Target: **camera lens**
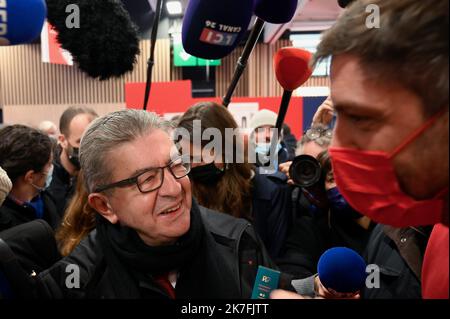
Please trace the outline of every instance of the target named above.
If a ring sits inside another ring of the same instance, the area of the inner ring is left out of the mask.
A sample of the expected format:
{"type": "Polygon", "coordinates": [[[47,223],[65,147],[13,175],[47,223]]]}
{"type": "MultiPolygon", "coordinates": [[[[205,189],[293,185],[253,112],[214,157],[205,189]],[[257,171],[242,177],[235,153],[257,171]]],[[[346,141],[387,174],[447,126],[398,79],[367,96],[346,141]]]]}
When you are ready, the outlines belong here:
{"type": "Polygon", "coordinates": [[[310,187],[316,184],[320,181],[321,175],[321,168],[320,164],[314,157],[307,155],[302,155],[295,158],[290,168],[290,175],[295,184],[305,188],[310,187]]]}

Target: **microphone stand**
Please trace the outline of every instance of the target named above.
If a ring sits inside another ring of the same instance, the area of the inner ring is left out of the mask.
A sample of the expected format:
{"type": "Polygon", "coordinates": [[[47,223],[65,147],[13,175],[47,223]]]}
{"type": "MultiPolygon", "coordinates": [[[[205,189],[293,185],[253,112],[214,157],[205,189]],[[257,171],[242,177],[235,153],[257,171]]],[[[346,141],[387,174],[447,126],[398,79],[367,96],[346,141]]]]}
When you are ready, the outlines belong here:
{"type": "Polygon", "coordinates": [[[248,40],[247,41],[242,54],[237,63],[236,69],[233,78],[226,94],[223,98],[222,104],[226,107],[228,107],[231,101],[231,98],[244,71],[247,65],[249,57],[254,49],[259,38],[263,30],[265,25],[265,21],[259,18],[257,18],[248,40]]]}

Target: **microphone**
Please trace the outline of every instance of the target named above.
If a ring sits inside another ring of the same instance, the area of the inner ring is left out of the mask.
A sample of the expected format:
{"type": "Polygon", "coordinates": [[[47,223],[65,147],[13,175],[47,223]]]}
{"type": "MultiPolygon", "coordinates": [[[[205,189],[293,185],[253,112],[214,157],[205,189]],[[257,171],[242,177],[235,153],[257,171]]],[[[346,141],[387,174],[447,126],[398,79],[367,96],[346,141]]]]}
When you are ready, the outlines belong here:
{"type": "Polygon", "coordinates": [[[296,11],[298,3],[298,0],[256,0],[255,13],[257,17],[251,33],[247,41],[242,54],[237,63],[236,69],[232,80],[226,94],[223,99],[222,103],[226,108],[230,104],[232,96],[243,73],[247,65],[248,60],[264,28],[266,22],[277,24],[281,24],[289,22],[293,17],[296,11]]]}
{"type": "Polygon", "coordinates": [[[70,52],[81,70],[94,78],[105,80],[112,77],[119,77],[132,70],[136,61],[136,57],[139,53],[139,45],[138,32],[123,4],[120,0],[47,0],[49,22],[58,32],[58,40],[63,48],[70,52]],[[68,17],[66,9],[69,4],[75,4],[79,7],[80,23],[79,28],[70,28],[65,24],[68,17]]]}
{"type": "Polygon", "coordinates": [[[365,283],[366,277],[366,264],[363,258],[353,250],[345,247],[338,247],[327,250],[320,258],[318,264],[318,275],[321,282],[327,289],[331,289],[340,293],[355,293],[361,290],[365,283]]]}
{"type": "Polygon", "coordinates": [[[255,11],[255,15],[266,22],[274,24],[282,24],[287,23],[291,21],[296,11],[298,4],[298,0],[256,0],[255,11]]]}
{"type": "Polygon", "coordinates": [[[191,55],[205,59],[219,59],[225,57],[235,49],[246,32],[251,19],[254,7],[254,0],[190,0],[187,7],[182,27],[182,41],[185,51],[191,55]]]}
{"type": "Polygon", "coordinates": [[[353,0],[338,0],[338,3],[341,8],[345,8],[350,4],[355,1],[353,0]]]}
{"type": "Polygon", "coordinates": [[[0,1],[0,46],[9,45],[14,45],[30,43],[40,35],[47,13],[46,5],[44,0],[14,0],[4,1],[0,1]]]}
{"type": "Polygon", "coordinates": [[[312,53],[303,49],[291,47],[280,48],[274,56],[274,65],[276,77],[281,86],[284,88],[284,91],[274,131],[271,141],[270,152],[272,159],[276,154],[277,144],[281,134],[280,134],[288,109],[293,92],[295,90],[305,83],[311,76],[313,71],[310,67],[310,62],[312,58],[312,53]],[[276,133],[279,138],[274,138],[276,133]]]}

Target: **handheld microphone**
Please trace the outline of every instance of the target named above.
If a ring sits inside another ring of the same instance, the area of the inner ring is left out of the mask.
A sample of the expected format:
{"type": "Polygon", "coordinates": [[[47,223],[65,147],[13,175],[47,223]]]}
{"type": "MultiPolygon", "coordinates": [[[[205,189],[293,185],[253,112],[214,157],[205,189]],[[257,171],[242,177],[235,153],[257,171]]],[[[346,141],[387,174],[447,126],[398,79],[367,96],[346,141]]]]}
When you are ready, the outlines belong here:
{"type": "Polygon", "coordinates": [[[182,41],[185,51],[191,55],[205,59],[219,59],[225,57],[235,49],[246,32],[252,16],[254,5],[254,0],[190,0],[186,10],[182,28],[182,41]]]}
{"type": "Polygon", "coordinates": [[[132,70],[136,61],[136,57],[139,53],[139,42],[137,28],[132,22],[130,17],[120,0],[47,0],[49,22],[58,32],[58,40],[63,48],[70,52],[81,70],[85,72],[91,77],[105,80],[111,77],[119,77],[132,70]],[[79,27],[68,28],[66,24],[67,16],[66,9],[69,4],[75,4],[79,8],[80,22],[79,27]]]}
{"type": "Polygon", "coordinates": [[[0,2],[0,46],[9,45],[15,45],[29,43],[36,39],[40,35],[47,13],[46,5],[44,0],[4,0],[0,2]]]}
{"type": "Polygon", "coordinates": [[[247,41],[242,54],[237,63],[236,69],[232,80],[226,94],[223,99],[222,103],[226,108],[230,104],[232,96],[243,73],[247,65],[249,57],[254,49],[259,38],[264,28],[266,22],[277,24],[281,24],[289,22],[294,16],[298,4],[298,0],[257,0],[256,2],[255,13],[257,17],[253,28],[248,40],[247,41]]]}
{"type": "Polygon", "coordinates": [[[276,155],[275,153],[283,124],[285,119],[293,92],[295,90],[305,83],[312,76],[312,70],[310,67],[310,62],[312,58],[312,54],[308,51],[298,48],[290,47],[286,47],[279,50],[274,57],[274,65],[276,77],[281,86],[284,88],[284,91],[276,123],[274,133],[271,140],[270,154],[272,159],[276,155]]]}
{"type": "Polygon", "coordinates": [[[318,275],[321,282],[327,289],[331,289],[340,293],[355,293],[361,290],[365,283],[366,277],[366,264],[362,257],[352,249],[341,247],[338,247],[327,250],[320,258],[318,264],[318,275]]]}

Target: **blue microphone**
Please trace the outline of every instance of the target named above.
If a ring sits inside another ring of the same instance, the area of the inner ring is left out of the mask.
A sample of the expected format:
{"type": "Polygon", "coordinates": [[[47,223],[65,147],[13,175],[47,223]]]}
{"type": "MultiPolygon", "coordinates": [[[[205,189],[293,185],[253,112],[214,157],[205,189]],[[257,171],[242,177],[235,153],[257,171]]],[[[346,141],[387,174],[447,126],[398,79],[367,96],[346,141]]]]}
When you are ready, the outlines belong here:
{"type": "Polygon", "coordinates": [[[47,13],[46,4],[44,0],[0,0],[0,46],[7,45],[15,45],[29,43],[36,39],[40,35],[47,13]]]}
{"type": "Polygon", "coordinates": [[[228,55],[237,47],[247,30],[253,13],[254,5],[254,0],[190,0],[186,10],[182,28],[182,40],[185,51],[191,55],[205,59],[219,59],[228,55]]]}
{"type": "Polygon", "coordinates": [[[352,249],[341,247],[338,247],[327,250],[320,258],[318,264],[318,275],[321,282],[326,288],[330,288],[339,293],[355,293],[361,290],[365,283],[366,277],[366,264],[362,257],[352,249]]]}

